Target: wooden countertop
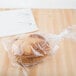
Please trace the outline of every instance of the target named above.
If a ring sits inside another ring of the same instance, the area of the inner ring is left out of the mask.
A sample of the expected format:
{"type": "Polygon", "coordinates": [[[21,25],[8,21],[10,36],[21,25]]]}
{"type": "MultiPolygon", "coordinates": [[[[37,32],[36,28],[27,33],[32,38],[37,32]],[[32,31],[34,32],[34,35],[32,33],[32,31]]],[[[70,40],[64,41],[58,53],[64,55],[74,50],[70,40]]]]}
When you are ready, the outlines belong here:
{"type": "MultiPolygon", "coordinates": [[[[60,47],[59,48],[55,54],[55,55],[49,57],[43,62],[45,63],[42,63],[31,69],[33,70],[30,72],[30,76],[76,76],[76,42],[69,39],[66,39],[60,43],[60,47]]],[[[58,34],[63,31],[63,30],[69,26],[74,25],[76,25],[76,10],[70,10],[72,9],[66,10],[56,10],[46,9],[48,10],[40,9],[33,9],[33,13],[37,24],[41,32],[49,33],[58,34]]],[[[13,69],[9,63],[9,61],[8,57],[7,52],[6,53],[1,43],[0,41],[0,76],[21,76],[23,75],[21,71],[19,71],[23,69],[17,68],[15,66],[13,69]],[[19,70],[17,69],[21,69],[19,70]]]]}

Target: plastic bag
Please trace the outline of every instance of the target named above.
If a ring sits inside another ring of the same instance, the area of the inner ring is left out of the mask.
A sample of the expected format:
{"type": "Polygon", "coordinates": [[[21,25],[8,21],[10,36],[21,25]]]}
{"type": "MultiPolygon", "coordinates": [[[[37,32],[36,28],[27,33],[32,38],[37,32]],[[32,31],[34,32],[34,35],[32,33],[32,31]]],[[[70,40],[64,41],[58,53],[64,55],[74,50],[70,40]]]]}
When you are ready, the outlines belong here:
{"type": "Polygon", "coordinates": [[[2,42],[4,46],[4,47],[8,53],[10,60],[12,64],[13,65],[15,66],[20,65],[23,69],[23,73],[24,71],[27,72],[27,70],[29,67],[33,67],[38,64],[44,60],[44,61],[47,59],[44,59],[48,56],[55,54],[57,50],[59,47],[59,43],[66,38],[71,39],[75,41],[76,41],[76,26],[74,25],[72,26],[71,26],[66,29],[58,35],[54,34],[50,34],[36,33],[25,34],[13,36],[2,38],[2,42]]]}

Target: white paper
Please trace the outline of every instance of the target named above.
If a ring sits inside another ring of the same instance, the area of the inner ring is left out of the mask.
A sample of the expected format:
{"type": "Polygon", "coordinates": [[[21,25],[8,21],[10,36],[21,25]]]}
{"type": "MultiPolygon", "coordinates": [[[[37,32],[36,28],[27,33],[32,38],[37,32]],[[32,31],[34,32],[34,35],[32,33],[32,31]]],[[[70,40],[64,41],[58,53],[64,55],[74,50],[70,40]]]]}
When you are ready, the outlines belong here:
{"type": "Polygon", "coordinates": [[[34,18],[31,10],[29,9],[19,9],[15,10],[3,11],[0,12],[0,35],[1,37],[4,36],[16,35],[17,34],[26,33],[30,32],[35,31],[38,29],[34,20],[34,18]]]}

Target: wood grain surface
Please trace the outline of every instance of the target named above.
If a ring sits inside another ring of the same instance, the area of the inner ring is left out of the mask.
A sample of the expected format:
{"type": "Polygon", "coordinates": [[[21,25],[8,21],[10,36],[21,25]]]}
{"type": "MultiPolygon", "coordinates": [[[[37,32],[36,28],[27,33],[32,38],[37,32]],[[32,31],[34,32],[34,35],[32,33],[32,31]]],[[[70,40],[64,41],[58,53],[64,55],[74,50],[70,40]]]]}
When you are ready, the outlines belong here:
{"type": "MultiPolygon", "coordinates": [[[[36,66],[30,70],[30,72],[29,76],[76,76],[76,42],[72,40],[68,39],[65,39],[60,43],[59,48],[56,52],[55,55],[51,56],[50,56],[42,63],[36,66]]],[[[35,20],[41,32],[56,34],[58,34],[62,32],[63,30],[69,26],[74,25],[76,25],[76,10],[68,9],[70,10],[61,10],[55,9],[57,10],[53,9],[55,10],[51,9],[33,9],[32,12],[33,10],[33,14],[35,18],[35,20]]],[[[10,63],[8,56],[3,47],[1,41],[0,43],[0,76],[23,76],[23,74],[21,70],[23,69],[19,67],[12,67],[12,65],[10,63]]]]}

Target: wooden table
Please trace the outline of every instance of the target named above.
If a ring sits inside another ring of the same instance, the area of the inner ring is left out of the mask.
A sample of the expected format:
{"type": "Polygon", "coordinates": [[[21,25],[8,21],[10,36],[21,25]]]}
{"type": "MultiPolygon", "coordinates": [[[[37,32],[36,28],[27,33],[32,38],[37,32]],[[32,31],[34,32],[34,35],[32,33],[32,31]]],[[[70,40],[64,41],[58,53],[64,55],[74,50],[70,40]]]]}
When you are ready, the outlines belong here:
{"type": "MultiPolygon", "coordinates": [[[[76,42],[72,40],[68,39],[64,39],[60,44],[59,46],[60,46],[56,53],[55,54],[55,55],[49,57],[43,62],[45,63],[42,63],[34,67],[30,73],[30,76],[76,76],[76,42]]],[[[58,34],[63,31],[63,30],[69,26],[74,25],[76,25],[76,10],[56,10],[46,9],[48,10],[40,9],[33,9],[33,13],[37,24],[41,32],[49,33],[58,34]]],[[[11,68],[11,65],[10,65],[8,57],[7,52],[6,53],[1,43],[0,41],[0,76],[21,76],[23,75],[21,71],[19,71],[23,69],[18,68],[14,67],[15,68],[11,68]],[[19,70],[17,69],[21,69],[19,70]]]]}

